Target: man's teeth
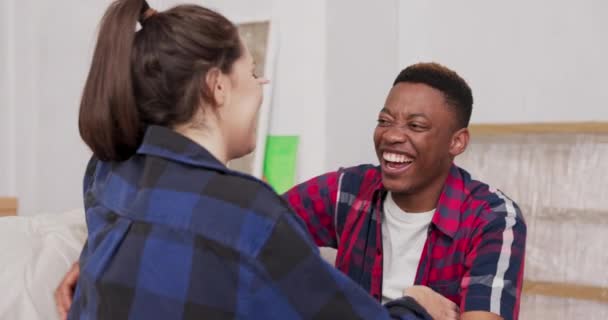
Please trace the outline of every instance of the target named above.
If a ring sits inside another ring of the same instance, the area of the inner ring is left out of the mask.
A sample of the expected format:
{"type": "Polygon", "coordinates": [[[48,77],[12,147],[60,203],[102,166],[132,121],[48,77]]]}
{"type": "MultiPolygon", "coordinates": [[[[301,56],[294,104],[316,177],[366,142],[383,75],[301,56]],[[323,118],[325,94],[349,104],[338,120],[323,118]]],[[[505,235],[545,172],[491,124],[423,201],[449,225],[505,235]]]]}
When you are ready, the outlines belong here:
{"type": "Polygon", "coordinates": [[[388,152],[384,152],[383,154],[383,158],[384,160],[389,162],[404,163],[410,163],[414,160],[404,155],[388,152]]]}

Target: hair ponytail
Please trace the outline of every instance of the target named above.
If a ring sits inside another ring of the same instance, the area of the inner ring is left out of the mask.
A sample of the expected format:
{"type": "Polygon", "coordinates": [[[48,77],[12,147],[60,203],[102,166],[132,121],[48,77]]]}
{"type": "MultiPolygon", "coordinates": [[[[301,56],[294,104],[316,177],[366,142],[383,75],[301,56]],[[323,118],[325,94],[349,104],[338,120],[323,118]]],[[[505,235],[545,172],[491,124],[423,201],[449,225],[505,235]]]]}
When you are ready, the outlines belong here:
{"type": "Polygon", "coordinates": [[[242,54],[242,47],[237,28],[234,24],[217,12],[195,5],[181,5],[159,13],[152,9],[142,0],[119,0],[112,3],[102,19],[92,63],[84,89],[80,107],[79,126],[81,137],[101,161],[120,161],[128,159],[134,154],[141,143],[146,125],[157,125],[170,127],[190,121],[201,107],[215,104],[208,88],[200,84],[211,68],[217,68],[228,74],[233,64],[242,54]],[[138,21],[142,22],[142,27],[136,34],[135,29],[138,21]]]}
{"type": "Polygon", "coordinates": [[[131,67],[131,61],[136,25],[142,13],[148,7],[144,0],[118,0],[111,4],[101,22],[96,46],[81,100],[79,116],[79,129],[81,137],[99,159],[105,161],[118,161],[125,160],[133,155],[141,142],[143,129],[140,120],[134,94],[131,67]]]}

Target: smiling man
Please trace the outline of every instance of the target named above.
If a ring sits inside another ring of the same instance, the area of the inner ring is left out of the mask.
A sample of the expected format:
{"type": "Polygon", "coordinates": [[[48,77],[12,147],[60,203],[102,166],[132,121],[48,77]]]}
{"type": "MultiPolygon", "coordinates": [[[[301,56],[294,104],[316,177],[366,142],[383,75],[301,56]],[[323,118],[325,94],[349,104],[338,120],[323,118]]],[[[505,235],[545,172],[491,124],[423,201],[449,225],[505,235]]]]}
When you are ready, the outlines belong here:
{"type": "MultiPolygon", "coordinates": [[[[377,118],[378,124],[373,137],[380,166],[364,165],[342,169],[314,178],[291,189],[284,196],[298,215],[303,219],[312,238],[320,246],[337,248],[336,266],[381,302],[398,299],[405,294],[412,297],[427,310],[434,319],[489,320],[518,318],[524,264],[526,225],[518,206],[503,193],[475,180],[464,170],[453,163],[455,157],[465,151],[469,141],[468,125],[472,110],[473,99],[471,90],[465,81],[453,71],[434,63],[420,63],[407,68],[398,75],[377,118]]],[[[56,293],[59,306],[67,311],[78,273],[77,263],[63,281],[56,293]]]]}
{"type": "Polygon", "coordinates": [[[435,319],[517,319],[524,266],[526,226],[518,206],[503,193],[475,180],[464,170],[453,163],[455,157],[465,151],[469,141],[468,125],[472,110],[473,99],[471,90],[465,81],[452,70],[435,63],[420,63],[407,68],[398,75],[379,114],[373,139],[380,166],[364,165],[331,172],[294,187],[284,195],[296,212],[306,223],[308,230],[318,245],[337,248],[336,266],[366,289],[377,299],[384,302],[401,297],[404,293],[417,299],[435,319]]]}

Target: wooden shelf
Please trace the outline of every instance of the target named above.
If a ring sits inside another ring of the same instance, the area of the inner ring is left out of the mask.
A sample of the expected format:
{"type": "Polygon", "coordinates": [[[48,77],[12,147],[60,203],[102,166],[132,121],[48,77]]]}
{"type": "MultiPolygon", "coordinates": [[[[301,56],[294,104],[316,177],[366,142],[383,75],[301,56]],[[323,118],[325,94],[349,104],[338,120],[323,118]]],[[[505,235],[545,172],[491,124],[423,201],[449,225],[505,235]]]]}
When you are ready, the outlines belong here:
{"type": "Polygon", "coordinates": [[[13,216],[17,214],[18,205],[18,201],[17,198],[1,197],[0,198],[0,217],[5,216],[13,216]]]}
{"type": "Polygon", "coordinates": [[[608,288],[594,286],[574,284],[537,281],[525,280],[524,282],[523,293],[530,295],[537,295],[584,300],[595,301],[604,303],[608,303],[608,288]]]}
{"type": "Polygon", "coordinates": [[[608,122],[574,122],[570,123],[533,123],[511,124],[472,124],[468,127],[473,135],[494,135],[517,134],[536,134],[559,133],[579,133],[602,134],[608,134],[608,122]]]}

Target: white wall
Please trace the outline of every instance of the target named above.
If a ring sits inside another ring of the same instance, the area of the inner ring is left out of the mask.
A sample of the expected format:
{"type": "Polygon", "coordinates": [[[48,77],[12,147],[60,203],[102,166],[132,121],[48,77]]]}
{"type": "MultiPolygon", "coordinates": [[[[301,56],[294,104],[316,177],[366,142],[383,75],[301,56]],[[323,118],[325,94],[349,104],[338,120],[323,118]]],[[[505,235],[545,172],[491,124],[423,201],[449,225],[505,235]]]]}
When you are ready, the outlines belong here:
{"type": "MultiPolygon", "coordinates": [[[[8,72],[3,72],[0,76],[0,150],[6,150],[0,160],[0,195],[15,194],[20,198],[20,215],[27,215],[45,212],[59,212],[80,206],[82,202],[81,189],[82,176],[89,153],[78,134],[77,121],[79,101],[94,46],[97,25],[110,0],[96,1],[60,0],[51,2],[40,0],[4,0],[0,5],[0,16],[3,24],[0,33],[0,64],[7,67],[8,72]]],[[[271,118],[270,133],[301,136],[298,172],[300,177],[308,177],[325,171],[324,141],[325,133],[325,1],[269,0],[214,0],[197,2],[220,11],[235,21],[254,20],[270,17],[276,18],[280,28],[279,45],[283,44],[277,62],[274,97],[269,97],[277,107],[271,118]]],[[[149,3],[160,10],[185,1],[153,0],[149,3]]]]}
{"type": "Polygon", "coordinates": [[[95,29],[105,4],[101,2],[90,3],[75,0],[50,2],[44,1],[21,0],[9,2],[14,6],[12,43],[8,44],[13,57],[9,66],[13,71],[11,76],[13,100],[2,110],[13,110],[12,119],[14,142],[13,151],[6,154],[13,159],[8,165],[8,170],[14,177],[14,181],[9,182],[8,190],[13,190],[20,199],[20,214],[27,215],[32,213],[61,211],[79,206],[82,202],[81,191],[82,174],[89,155],[78,135],[77,118],[79,99],[90,59],[95,29]],[[66,14],[66,12],[78,12],[78,14],[66,14]]]}
{"type": "Polygon", "coordinates": [[[106,1],[85,2],[78,0],[63,1],[60,7],[56,1],[37,4],[41,10],[35,40],[38,54],[37,77],[38,84],[36,90],[37,94],[36,113],[38,117],[36,132],[39,139],[36,148],[37,169],[35,179],[37,205],[32,212],[38,212],[48,210],[52,212],[67,210],[82,205],[82,177],[86,163],[90,154],[79,136],[77,123],[79,103],[91,58],[98,21],[106,5],[106,1]],[[71,11],[78,14],[64,14],[71,11]]]}
{"type": "Polygon", "coordinates": [[[474,91],[475,101],[472,122],[483,123],[535,122],[608,120],[608,77],[608,2],[600,0],[568,1],[564,0],[510,1],[487,1],[481,0],[449,1],[408,0],[399,2],[399,63],[404,66],[419,61],[435,60],[452,68],[466,78],[474,91]]]}
{"type": "Polygon", "coordinates": [[[37,64],[35,57],[39,56],[34,47],[34,32],[35,26],[32,22],[38,20],[38,12],[31,1],[4,1],[3,5],[6,10],[2,12],[5,25],[5,45],[2,50],[4,70],[2,74],[6,82],[5,91],[2,104],[0,121],[6,138],[2,155],[3,161],[3,174],[0,180],[4,191],[2,195],[20,195],[19,190],[28,189],[27,195],[20,199],[22,209],[27,207],[36,196],[33,178],[36,168],[32,165],[35,161],[35,129],[38,118],[34,112],[36,80],[37,79],[32,72],[37,64]],[[28,22],[20,19],[18,15],[29,16],[28,22]]]}
{"type": "Polygon", "coordinates": [[[325,151],[327,156],[326,167],[330,171],[339,167],[364,163],[377,163],[372,137],[378,114],[384,103],[386,97],[399,70],[397,62],[397,0],[391,0],[368,2],[344,0],[327,0],[327,105],[326,116],[327,134],[325,151]]]}
{"type": "Polygon", "coordinates": [[[258,20],[267,19],[272,12],[273,0],[148,0],[149,5],[158,10],[165,10],[176,5],[191,3],[201,5],[218,11],[233,21],[238,22],[245,20],[258,20]]]}
{"type": "MultiPolygon", "coordinates": [[[[14,165],[14,158],[12,155],[14,152],[14,138],[13,117],[14,111],[12,106],[13,90],[11,81],[13,76],[12,63],[13,58],[12,51],[0,49],[0,65],[4,71],[0,73],[0,195],[15,195],[14,181],[15,179],[11,169],[14,165]]],[[[0,4],[0,48],[9,48],[12,43],[12,17],[13,7],[12,2],[2,1],[0,4]]]]}
{"type": "Polygon", "coordinates": [[[271,118],[270,130],[271,134],[286,135],[300,135],[300,143],[298,151],[297,176],[296,183],[325,172],[326,118],[326,49],[325,45],[326,33],[326,3],[331,1],[317,0],[275,0],[275,15],[279,20],[280,35],[279,44],[279,56],[276,74],[274,79],[275,89],[271,118]]]}
{"type": "Polygon", "coordinates": [[[39,54],[36,52],[34,34],[35,24],[32,22],[37,20],[39,16],[34,4],[30,1],[10,1],[9,6],[12,6],[12,23],[9,27],[12,32],[9,47],[15,49],[7,54],[11,57],[7,67],[10,77],[10,90],[9,94],[10,100],[7,109],[10,116],[7,121],[11,129],[12,147],[5,156],[10,157],[9,178],[9,189],[14,190],[15,194],[20,197],[20,212],[25,212],[37,196],[34,177],[37,170],[35,164],[37,155],[35,151],[36,129],[38,118],[35,107],[36,99],[36,78],[34,71],[38,62],[36,58],[39,54]],[[27,22],[17,17],[27,14],[31,17],[27,22]],[[21,194],[20,190],[28,190],[21,194]]]}

